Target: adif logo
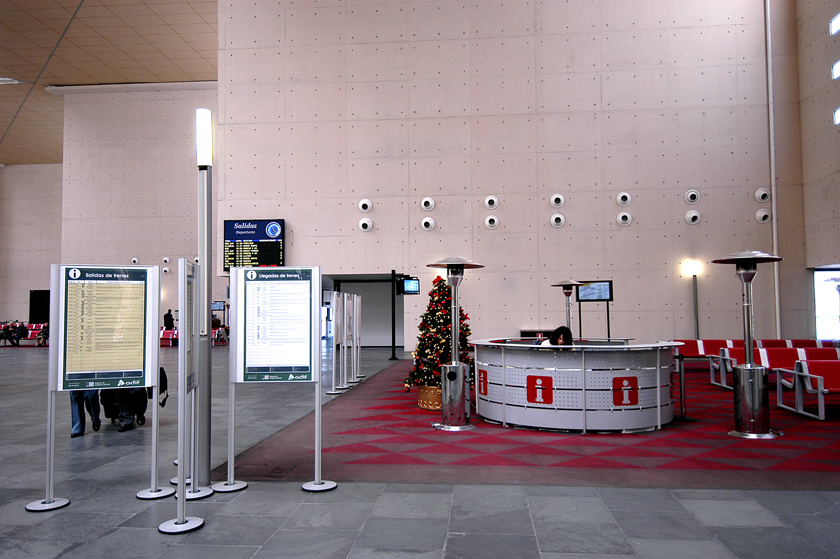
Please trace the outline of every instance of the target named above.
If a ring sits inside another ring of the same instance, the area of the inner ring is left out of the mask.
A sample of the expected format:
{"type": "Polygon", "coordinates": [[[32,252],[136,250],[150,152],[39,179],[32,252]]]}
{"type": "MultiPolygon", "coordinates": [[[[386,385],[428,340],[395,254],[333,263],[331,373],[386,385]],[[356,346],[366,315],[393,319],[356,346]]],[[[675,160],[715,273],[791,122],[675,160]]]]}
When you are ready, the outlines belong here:
{"type": "Polygon", "coordinates": [[[122,380],[120,380],[117,385],[117,387],[120,387],[125,385],[124,381],[122,380]]]}
{"type": "Polygon", "coordinates": [[[137,379],[137,380],[126,381],[120,380],[118,382],[117,387],[128,386],[137,386],[141,384],[141,380],[137,379]]]}

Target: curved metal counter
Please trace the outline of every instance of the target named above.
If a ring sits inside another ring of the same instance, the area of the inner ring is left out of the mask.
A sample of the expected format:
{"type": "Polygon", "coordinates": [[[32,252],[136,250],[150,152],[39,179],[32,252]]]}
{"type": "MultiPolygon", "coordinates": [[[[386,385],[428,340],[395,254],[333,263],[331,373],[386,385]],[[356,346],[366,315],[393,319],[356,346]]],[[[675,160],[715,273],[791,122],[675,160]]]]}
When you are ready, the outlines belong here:
{"type": "Polygon", "coordinates": [[[641,345],[615,344],[576,344],[572,346],[534,346],[536,340],[514,339],[494,339],[469,342],[475,348],[476,388],[476,412],[485,419],[507,425],[563,430],[590,431],[633,431],[660,428],[674,419],[674,405],[672,376],[675,371],[674,348],[682,344],[675,341],[641,345]]]}

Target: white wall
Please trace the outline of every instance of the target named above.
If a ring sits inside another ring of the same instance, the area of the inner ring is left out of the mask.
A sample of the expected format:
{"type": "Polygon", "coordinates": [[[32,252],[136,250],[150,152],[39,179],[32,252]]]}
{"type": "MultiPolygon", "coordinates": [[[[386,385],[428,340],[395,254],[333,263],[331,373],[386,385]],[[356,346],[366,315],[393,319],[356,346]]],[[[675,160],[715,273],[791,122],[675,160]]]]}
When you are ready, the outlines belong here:
{"type": "MultiPolygon", "coordinates": [[[[382,282],[366,283],[342,282],[340,286],[342,292],[361,295],[362,306],[361,311],[361,344],[366,347],[376,346],[385,347],[391,347],[392,341],[391,318],[391,284],[382,282]]],[[[395,309],[397,322],[396,327],[396,345],[401,351],[404,344],[403,326],[402,322],[404,297],[397,295],[395,309]]]]}
{"type": "Polygon", "coordinates": [[[0,321],[16,320],[29,321],[29,290],[50,290],[50,265],[60,263],[62,198],[61,165],[17,165],[0,168],[0,321]]]}
{"type": "MultiPolygon", "coordinates": [[[[756,202],[754,191],[770,183],[763,2],[717,0],[620,3],[608,0],[517,2],[372,1],[362,4],[307,2],[264,4],[235,0],[220,5],[219,109],[226,164],[220,172],[219,211],[226,219],[285,217],[289,264],[323,265],[324,274],[406,272],[420,277],[426,291],[435,275],[425,264],[458,255],[486,265],[468,273],[460,293],[476,338],[513,334],[522,328],[550,328],[564,322],[563,297],[551,284],[561,279],[614,279],[616,299],[611,307],[612,335],[645,341],[693,336],[691,281],[680,273],[680,263],[691,257],[707,263],[700,277],[701,336],[742,336],[740,284],[731,268],[708,263],[741,249],[774,252],[771,224],[756,223],[755,211],[771,204],[756,202]],[[617,193],[631,192],[631,226],[617,226],[617,193]],[[703,214],[699,225],[687,225],[683,215],[693,207],[703,214]],[[698,189],[702,199],[692,207],[683,200],[688,189],[698,189]],[[548,223],[557,210],[566,216],[566,225],[558,230],[548,223]],[[422,231],[419,221],[428,214],[438,222],[434,231],[422,231]],[[427,213],[419,207],[423,196],[435,197],[436,209],[427,213]],[[557,191],[567,198],[562,209],[553,208],[548,200],[557,191]],[[493,212],[483,206],[486,195],[496,195],[501,203],[493,212]],[[373,201],[373,211],[363,215],[356,206],[363,197],[373,201]],[[498,229],[486,230],[483,220],[492,213],[500,219],[498,229]],[[358,229],[362,216],[374,221],[370,233],[358,229]]],[[[783,132],[777,137],[780,229],[786,259],[780,268],[784,336],[807,334],[807,297],[801,293],[803,236],[797,97],[781,87],[776,112],[783,132]]],[[[795,15],[789,2],[775,2],[774,74],[782,85],[796,79],[795,15]]],[[[758,337],[775,336],[774,274],[769,266],[755,279],[755,329],[758,337]]],[[[606,333],[605,310],[591,306],[583,311],[587,336],[606,333]]],[[[406,339],[411,340],[427,301],[407,300],[404,320],[406,339]]]]}

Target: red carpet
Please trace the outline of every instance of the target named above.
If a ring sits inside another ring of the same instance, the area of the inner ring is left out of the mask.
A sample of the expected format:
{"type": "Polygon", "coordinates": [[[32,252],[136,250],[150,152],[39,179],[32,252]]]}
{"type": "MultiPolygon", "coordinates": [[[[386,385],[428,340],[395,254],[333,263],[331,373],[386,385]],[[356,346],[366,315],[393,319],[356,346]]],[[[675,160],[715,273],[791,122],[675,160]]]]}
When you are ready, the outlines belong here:
{"type": "MultiPolygon", "coordinates": [[[[636,434],[565,434],[501,427],[472,416],[477,429],[463,432],[440,432],[429,425],[440,420],[440,413],[421,410],[416,406],[417,392],[405,393],[402,384],[411,363],[402,360],[326,404],[322,410],[322,479],[336,481],[562,485],[695,488],[840,489],[840,400],[827,401],[828,421],[817,422],[771,405],[771,428],[785,435],[772,440],[749,440],[728,435],[733,426],[732,392],[709,384],[707,371],[686,374],[687,415],[698,421],[692,423],[674,422],[661,430],[636,434]]],[[[309,415],[236,457],[235,478],[243,480],[310,481],[314,479],[314,414],[309,415]]],[[[214,479],[225,479],[225,464],[214,470],[214,479]]],[[[776,401],[773,385],[770,400],[776,401]]]]}

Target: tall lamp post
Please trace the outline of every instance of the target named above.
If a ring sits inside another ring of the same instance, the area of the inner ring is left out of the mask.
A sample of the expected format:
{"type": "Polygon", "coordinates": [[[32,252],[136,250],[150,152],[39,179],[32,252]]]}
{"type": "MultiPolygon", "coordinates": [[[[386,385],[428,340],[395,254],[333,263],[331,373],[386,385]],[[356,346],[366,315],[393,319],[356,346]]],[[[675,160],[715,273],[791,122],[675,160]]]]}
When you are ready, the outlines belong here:
{"type": "Polygon", "coordinates": [[[711,261],[718,264],[735,264],[736,272],[742,283],[745,364],[733,367],[733,381],[735,429],[728,434],[751,439],[771,439],[777,436],[769,430],[769,406],[768,377],[766,367],[754,365],[753,333],[752,282],[757,272],[757,264],[782,261],[781,257],[766,254],[759,251],[745,251],[731,254],[725,258],[711,261]]]}
{"type": "Polygon", "coordinates": [[[199,389],[195,455],[197,477],[195,486],[205,487],[210,485],[211,443],[211,316],[210,312],[212,288],[211,263],[212,225],[212,174],[213,140],[212,115],[210,109],[200,108],[196,110],[196,149],[198,172],[198,262],[200,266],[199,285],[199,336],[197,358],[197,373],[199,389]]]}
{"type": "Polygon", "coordinates": [[[702,264],[696,260],[685,260],[682,265],[682,271],[684,275],[688,275],[692,276],[693,294],[694,332],[695,339],[700,340],[699,325],[699,310],[698,287],[697,275],[702,272],[702,264]]]}
{"type": "Polygon", "coordinates": [[[483,268],[484,266],[460,257],[442,259],[426,266],[437,268],[446,268],[448,282],[451,288],[451,364],[441,366],[441,374],[442,418],[441,422],[432,424],[436,429],[446,431],[463,431],[476,428],[470,423],[469,414],[469,388],[465,381],[467,365],[459,362],[460,320],[460,308],[458,300],[460,283],[463,279],[465,269],[483,268]]]}
{"type": "Polygon", "coordinates": [[[583,283],[570,279],[564,279],[550,287],[562,287],[566,300],[566,325],[571,331],[571,315],[572,303],[571,298],[574,287],[584,285],[583,283]]]}

